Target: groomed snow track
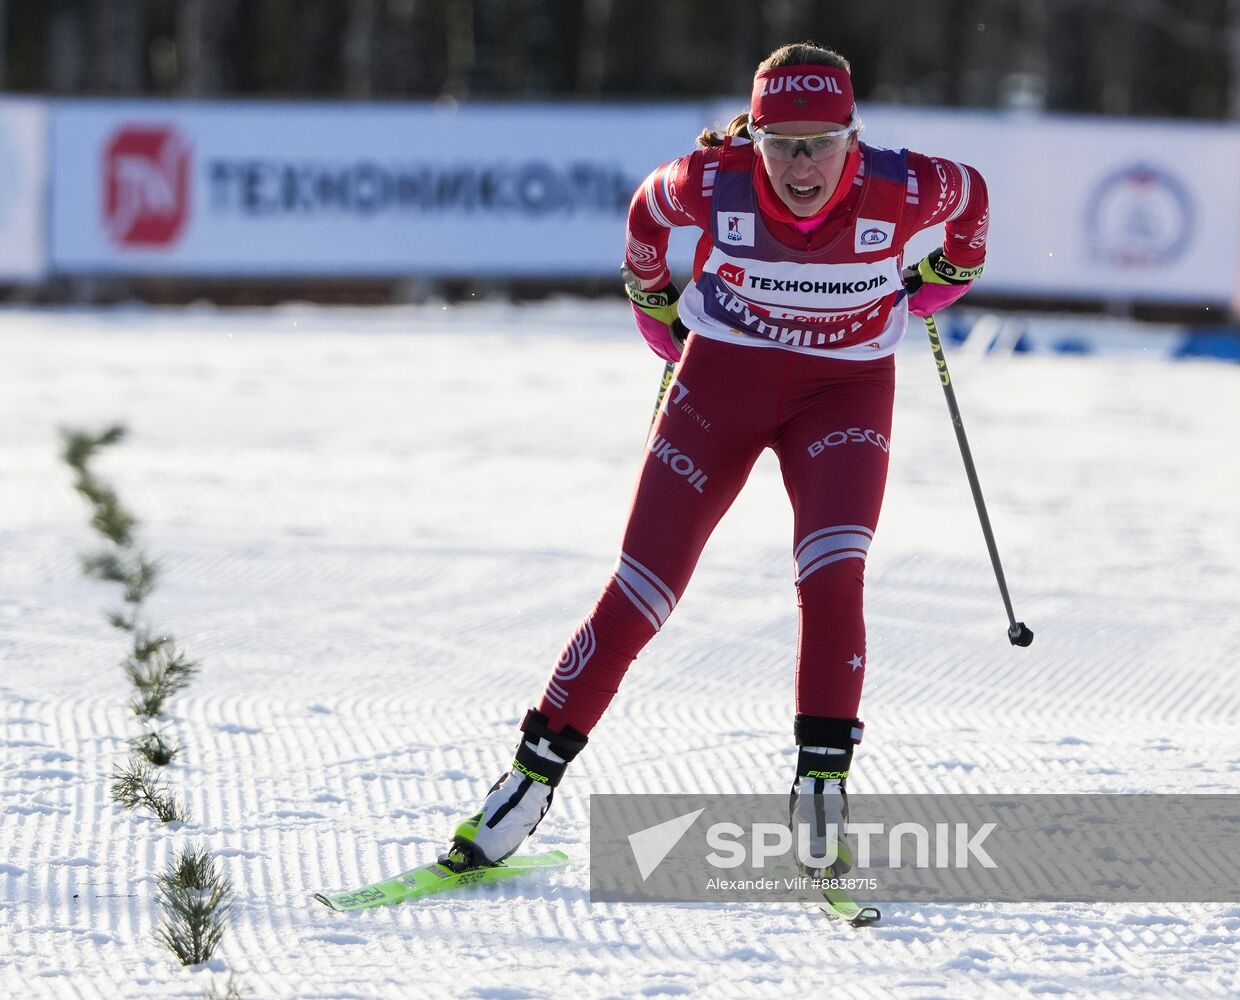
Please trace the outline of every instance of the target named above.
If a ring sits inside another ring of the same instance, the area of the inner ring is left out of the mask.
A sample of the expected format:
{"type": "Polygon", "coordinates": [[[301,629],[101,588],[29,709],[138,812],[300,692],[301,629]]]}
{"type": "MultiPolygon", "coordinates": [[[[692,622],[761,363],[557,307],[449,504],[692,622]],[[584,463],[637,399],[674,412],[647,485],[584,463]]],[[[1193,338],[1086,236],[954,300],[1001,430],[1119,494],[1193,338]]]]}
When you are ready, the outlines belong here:
{"type": "MultiPolygon", "coordinates": [[[[0,995],[26,997],[197,997],[235,971],[246,998],[476,997],[1024,997],[1237,996],[1240,904],[885,906],[882,925],[855,932],[806,907],[721,903],[674,906],[591,905],[588,896],[588,792],[782,792],[789,782],[794,607],[787,500],[769,455],[711,543],[681,607],[636,664],[538,833],[536,845],[569,851],[570,866],[479,893],[341,917],[311,901],[311,892],[370,880],[427,859],[505,765],[517,722],[611,569],[659,373],[619,306],[556,302],[545,306],[376,311],[3,313],[0,326],[0,995]],[[87,509],[57,458],[59,425],[96,427],[119,419],[132,436],[99,460],[164,571],[149,612],[203,663],[201,677],[173,703],[165,730],[186,748],[168,774],[192,821],[173,829],[110,803],[107,779],[136,728],[119,664],[125,640],[102,621],[116,591],[80,575],[87,509]],[[235,882],[236,914],[214,962],[185,971],[157,941],[154,879],[177,847],[205,843],[235,882]]],[[[1019,615],[1038,633],[1033,648],[1013,650],[928,349],[914,330],[902,354],[889,497],[868,564],[869,671],[853,789],[872,792],[1235,792],[1240,772],[1237,744],[1240,551],[1237,369],[1223,364],[1078,357],[952,358],[953,374],[1019,615]]]]}

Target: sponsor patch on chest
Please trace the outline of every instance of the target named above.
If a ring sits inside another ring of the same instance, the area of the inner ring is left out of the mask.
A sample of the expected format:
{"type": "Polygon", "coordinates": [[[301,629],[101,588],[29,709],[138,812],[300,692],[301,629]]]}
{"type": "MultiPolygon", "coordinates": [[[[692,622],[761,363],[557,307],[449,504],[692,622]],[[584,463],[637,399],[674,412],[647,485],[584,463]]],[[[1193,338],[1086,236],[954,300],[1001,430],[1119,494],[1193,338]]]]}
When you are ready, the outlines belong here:
{"type": "Polygon", "coordinates": [[[890,251],[894,239],[895,223],[888,221],[862,218],[858,218],[855,224],[855,235],[854,252],[859,253],[865,253],[883,251],[890,251]]]}
{"type": "Polygon", "coordinates": [[[726,244],[741,246],[754,246],[754,212],[717,212],[717,228],[720,240],[726,244]]]}

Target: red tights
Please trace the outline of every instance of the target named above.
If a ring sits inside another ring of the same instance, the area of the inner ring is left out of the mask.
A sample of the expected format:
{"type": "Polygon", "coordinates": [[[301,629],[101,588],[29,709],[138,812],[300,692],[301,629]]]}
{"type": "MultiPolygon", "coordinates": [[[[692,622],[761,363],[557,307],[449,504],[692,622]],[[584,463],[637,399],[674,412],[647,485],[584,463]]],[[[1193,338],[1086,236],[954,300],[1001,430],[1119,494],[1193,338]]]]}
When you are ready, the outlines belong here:
{"type": "Polygon", "coordinates": [[[863,592],[865,558],[879,515],[886,480],[894,387],[894,357],[855,363],[776,349],[727,344],[694,336],[690,340],[650,437],[616,568],[593,610],[570,639],[546,687],[539,707],[556,731],[568,725],[587,735],[609,705],[630,663],[668,618],[687,584],[707,539],[738,493],[760,453],[769,446],[778,457],[795,518],[793,547],[800,622],[795,705],[799,714],[849,719],[857,716],[866,662],[863,592]]]}

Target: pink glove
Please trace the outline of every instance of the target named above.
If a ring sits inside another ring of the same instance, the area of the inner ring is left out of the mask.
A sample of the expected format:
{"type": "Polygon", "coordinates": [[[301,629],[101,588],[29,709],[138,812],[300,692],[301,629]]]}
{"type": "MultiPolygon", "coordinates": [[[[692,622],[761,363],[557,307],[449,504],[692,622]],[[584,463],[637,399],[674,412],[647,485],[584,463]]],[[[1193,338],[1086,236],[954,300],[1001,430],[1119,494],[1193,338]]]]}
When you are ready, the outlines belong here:
{"type": "Polygon", "coordinates": [[[949,306],[959,299],[971,288],[973,281],[982,271],[982,265],[971,268],[961,268],[951,263],[944,255],[942,249],[935,249],[916,265],[905,269],[902,276],[908,297],[908,309],[912,314],[923,318],[949,306]]]}
{"type": "Polygon", "coordinates": [[[965,294],[972,287],[972,280],[962,284],[947,285],[923,283],[917,291],[909,295],[908,302],[909,311],[914,315],[923,318],[933,314],[951,305],[965,294]]]}
{"type": "Polygon", "coordinates": [[[654,353],[666,361],[676,362],[680,359],[685,341],[689,332],[679,318],[677,304],[680,292],[669,278],[666,284],[656,289],[646,289],[642,287],[642,282],[626,265],[622,265],[621,273],[633,310],[638,328],[654,353]]]}
{"type": "MultiPolygon", "coordinates": [[[[675,338],[672,326],[652,317],[641,309],[635,302],[631,304],[638,328],[653,352],[666,361],[677,362],[681,358],[684,340],[675,338]]],[[[684,327],[677,319],[674,324],[684,327]]]]}

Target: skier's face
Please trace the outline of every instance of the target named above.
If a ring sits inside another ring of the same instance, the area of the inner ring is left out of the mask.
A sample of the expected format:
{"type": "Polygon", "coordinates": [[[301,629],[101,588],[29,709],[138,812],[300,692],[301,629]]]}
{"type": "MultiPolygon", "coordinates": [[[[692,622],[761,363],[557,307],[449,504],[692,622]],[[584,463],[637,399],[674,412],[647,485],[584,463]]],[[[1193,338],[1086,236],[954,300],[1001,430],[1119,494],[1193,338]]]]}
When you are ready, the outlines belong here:
{"type": "Polygon", "coordinates": [[[848,152],[857,145],[856,133],[850,133],[834,141],[810,138],[792,145],[794,150],[790,160],[785,158],[789,152],[789,143],[780,143],[780,148],[772,149],[777,136],[797,136],[814,137],[848,130],[844,124],[816,121],[793,121],[773,124],[761,130],[765,138],[755,143],[772,186],[783,202],[798,217],[808,218],[820,212],[835,191],[843,171],[848,152]]]}

